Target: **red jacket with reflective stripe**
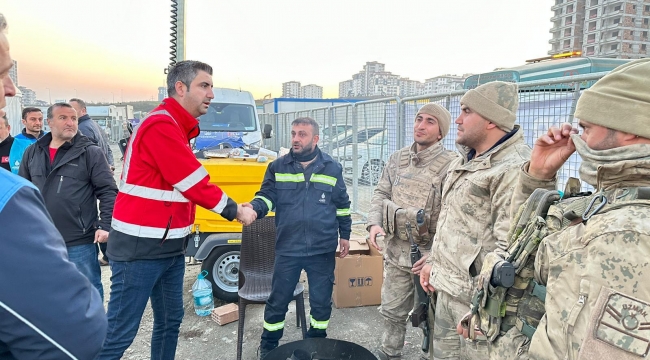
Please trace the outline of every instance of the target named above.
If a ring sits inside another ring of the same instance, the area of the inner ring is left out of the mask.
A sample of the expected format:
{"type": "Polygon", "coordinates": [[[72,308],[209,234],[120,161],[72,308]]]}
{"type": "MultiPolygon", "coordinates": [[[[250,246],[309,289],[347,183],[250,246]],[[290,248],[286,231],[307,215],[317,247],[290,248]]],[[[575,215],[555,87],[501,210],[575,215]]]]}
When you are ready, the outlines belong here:
{"type": "Polygon", "coordinates": [[[108,254],[113,260],[124,261],[145,258],[157,258],[177,255],[184,252],[184,237],[190,233],[194,218],[196,204],[220,214],[230,221],[236,217],[237,204],[232,200],[218,187],[209,183],[209,175],[192,152],[188,141],[199,134],[198,120],[194,118],[173,98],[166,98],[161,105],[152,111],[134,130],[125,153],[122,175],[113,213],[112,232],[108,246],[108,254]],[[146,243],[143,238],[150,240],[146,243]]]}

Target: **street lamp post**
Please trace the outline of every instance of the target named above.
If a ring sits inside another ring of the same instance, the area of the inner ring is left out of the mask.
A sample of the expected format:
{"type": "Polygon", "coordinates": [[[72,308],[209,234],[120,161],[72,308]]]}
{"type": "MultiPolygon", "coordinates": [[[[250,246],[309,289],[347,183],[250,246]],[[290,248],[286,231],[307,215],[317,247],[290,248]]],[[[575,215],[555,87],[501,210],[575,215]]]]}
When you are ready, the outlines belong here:
{"type": "Polygon", "coordinates": [[[51,94],[50,88],[45,88],[48,90],[49,104],[50,105],[52,105],[51,94]]]}

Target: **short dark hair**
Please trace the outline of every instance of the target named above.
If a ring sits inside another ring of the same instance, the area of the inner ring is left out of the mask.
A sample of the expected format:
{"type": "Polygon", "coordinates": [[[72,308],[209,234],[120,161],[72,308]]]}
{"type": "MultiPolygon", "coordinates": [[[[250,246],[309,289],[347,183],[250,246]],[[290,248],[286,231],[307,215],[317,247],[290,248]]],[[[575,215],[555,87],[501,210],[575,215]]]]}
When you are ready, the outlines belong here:
{"type": "Polygon", "coordinates": [[[319,135],[319,125],[313,118],[307,117],[299,117],[301,118],[296,118],[291,124],[292,126],[300,124],[311,125],[313,130],[313,134],[311,135],[319,135]]]}
{"type": "Polygon", "coordinates": [[[26,120],[27,115],[32,112],[41,112],[42,114],[42,110],[38,108],[34,107],[27,107],[22,110],[22,119],[25,120],[26,120]]]}
{"type": "Polygon", "coordinates": [[[167,77],[167,92],[170,97],[176,94],[175,86],[176,82],[180,81],[188,87],[197,75],[199,71],[204,71],[211,75],[213,74],[213,70],[211,66],[203,62],[191,60],[185,60],[178,63],[169,70],[167,77]]]}
{"type": "Polygon", "coordinates": [[[86,103],[82,100],[78,98],[73,98],[68,101],[70,102],[77,102],[80,106],[81,108],[86,109],[86,103]]]}
{"type": "Polygon", "coordinates": [[[60,102],[62,103],[56,103],[50,106],[47,110],[47,119],[52,119],[53,117],[53,113],[54,109],[62,107],[73,109],[75,109],[68,103],[60,102]]]}
{"type": "Polygon", "coordinates": [[[0,123],[4,122],[6,127],[9,127],[10,125],[9,121],[7,117],[7,115],[5,112],[0,118],[0,123]]]}

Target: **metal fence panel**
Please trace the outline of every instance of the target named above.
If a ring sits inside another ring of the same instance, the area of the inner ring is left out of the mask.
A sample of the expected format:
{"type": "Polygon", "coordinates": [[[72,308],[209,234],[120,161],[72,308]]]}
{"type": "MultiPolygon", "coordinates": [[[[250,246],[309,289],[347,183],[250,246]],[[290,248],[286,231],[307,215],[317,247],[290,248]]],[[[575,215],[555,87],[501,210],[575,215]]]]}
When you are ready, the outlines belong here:
{"type": "MultiPolygon", "coordinates": [[[[341,163],[351,199],[353,212],[366,217],[369,210],[373,190],[384,166],[391,154],[413,142],[413,127],[415,116],[420,107],[430,102],[440,104],[450,111],[452,120],[449,132],[442,142],[447,149],[456,150],[457,125],[455,121],[460,114],[460,102],[465,90],[406,98],[386,98],[289,113],[273,114],[260,114],[262,124],[272,124],[275,137],[266,141],[267,147],[276,151],[281,147],[291,147],[291,123],[296,117],[308,116],[314,118],[321,127],[319,147],[341,163]]],[[[550,126],[573,121],[575,106],[581,92],[592,85],[606,73],[600,73],[566,78],[560,80],[519,83],[519,106],[516,123],[521,126],[526,143],[532,147],[536,139],[547,131],[550,126]]],[[[581,159],[575,153],[558,173],[558,188],[563,188],[569,177],[577,177],[581,159]]],[[[584,184],[585,190],[591,190],[590,186],[584,184]]]]}

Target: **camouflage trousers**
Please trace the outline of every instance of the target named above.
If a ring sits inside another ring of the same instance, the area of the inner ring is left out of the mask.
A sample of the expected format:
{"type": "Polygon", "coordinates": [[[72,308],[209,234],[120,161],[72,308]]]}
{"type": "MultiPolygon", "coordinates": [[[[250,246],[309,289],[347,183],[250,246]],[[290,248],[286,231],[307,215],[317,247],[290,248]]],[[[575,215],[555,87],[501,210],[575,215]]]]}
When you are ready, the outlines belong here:
{"type": "Polygon", "coordinates": [[[488,346],[486,341],[468,341],[458,334],[456,328],[461,319],[469,310],[469,303],[463,301],[440,290],[437,294],[437,300],[435,310],[435,318],[433,322],[430,326],[433,330],[433,351],[430,351],[430,359],[435,360],[446,359],[481,360],[488,359],[488,346]]]}
{"type": "Polygon", "coordinates": [[[381,301],[380,312],[384,319],[384,331],[382,337],[381,350],[390,357],[400,357],[404,344],[408,315],[414,305],[414,288],[413,275],[410,271],[403,267],[398,266],[388,261],[384,261],[384,279],[381,291],[381,301]]]}
{"type": "Polygon", "coordinates": [[[528,350],[530,343],[530,339],[524,335],[515,327],[513,327],[505,334],[500,336],[493,342],[489,346],[489,360],[528,360],[528,350]]]}

